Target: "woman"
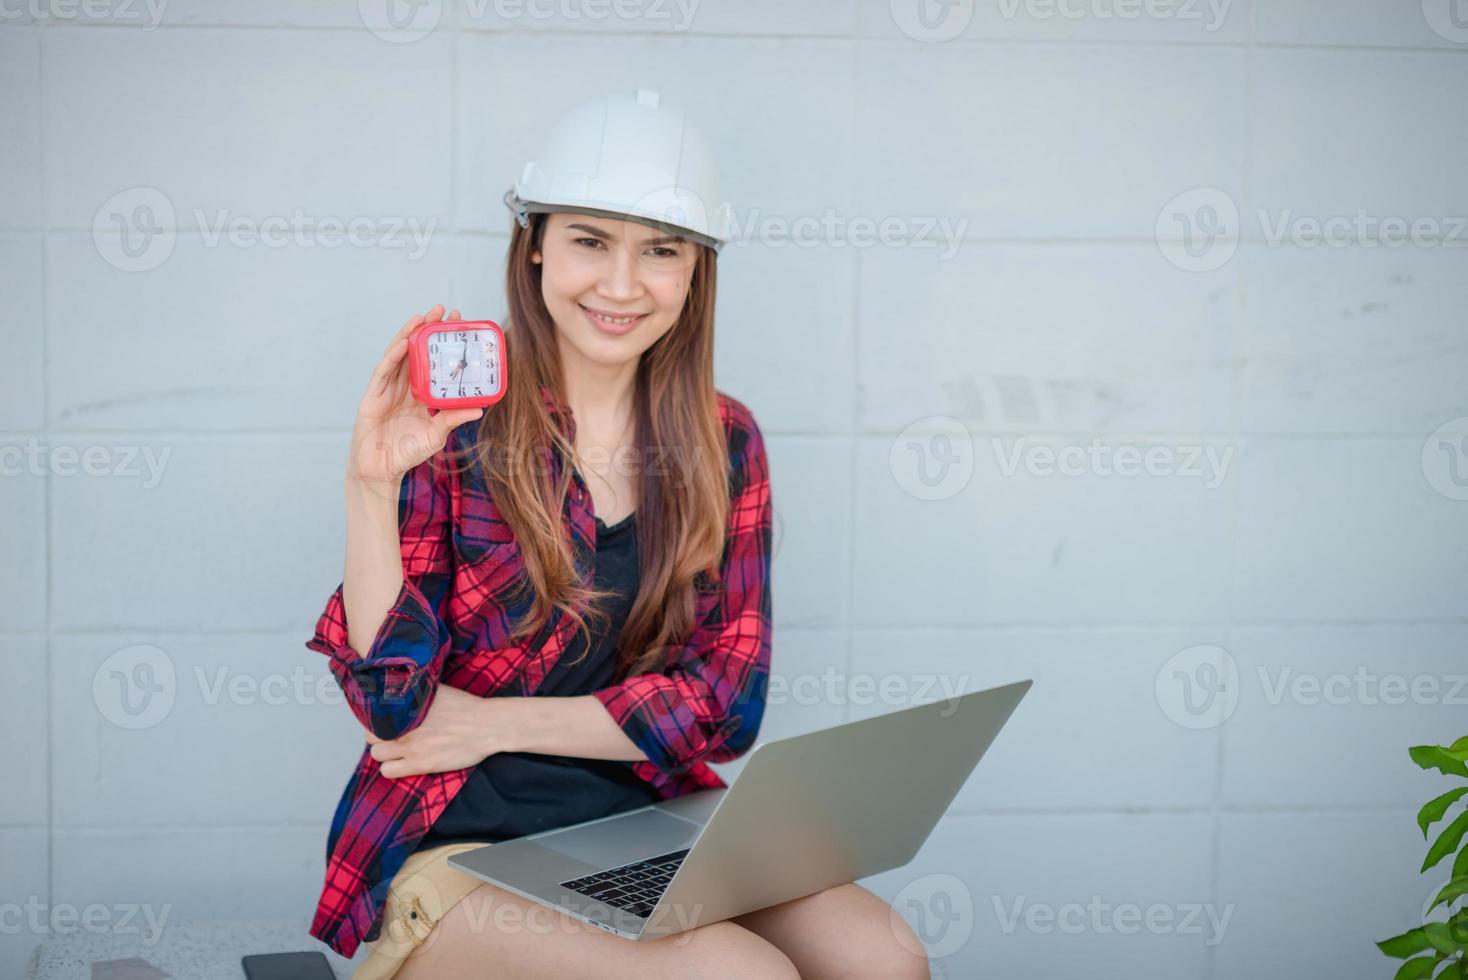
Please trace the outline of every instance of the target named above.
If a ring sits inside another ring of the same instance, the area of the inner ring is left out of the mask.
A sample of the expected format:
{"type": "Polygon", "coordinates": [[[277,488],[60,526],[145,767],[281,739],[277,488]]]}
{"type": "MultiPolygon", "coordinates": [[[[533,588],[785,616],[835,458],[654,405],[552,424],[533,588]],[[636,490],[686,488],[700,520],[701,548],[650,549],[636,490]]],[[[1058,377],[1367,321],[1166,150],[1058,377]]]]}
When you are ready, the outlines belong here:
{"type": "Polygon", "coordinates": [[[921,944],[885,902],[854,883],[655,941],[632,943],[448,867],[452,853],[726,784],[706,766],[747,752],[760,727],[769,667],[771,500],[764,440],[748,408],[712,386],[715,260],[728,226],[686,206],[718,195],[705,143],[651,92],[580,106],[558,129],[537,172],[548,184],[523,179],[506,198],[517,217],[507,257],[507,395],[493,408],[428,413],[407,391],[406,337],[420,323],[445,319],[442,305],[409,320],[385,350],[359,406],[346,470],[347,544],[343,583],[329,601],[307,646],[326,655],[369,744],[339,804],[329,837],[327,880],[310,932],[347,957],[365,940],[370,951],[355,980],[504,976],[927,977],[921,944]],[[543,189],[569,183],[557,156],[589,132],[601,143],[594,173],[580,175],[579,201],[543,189]],[[644,204],[667,197],[670,172],[677,222],[657,220],[644,204]]]}

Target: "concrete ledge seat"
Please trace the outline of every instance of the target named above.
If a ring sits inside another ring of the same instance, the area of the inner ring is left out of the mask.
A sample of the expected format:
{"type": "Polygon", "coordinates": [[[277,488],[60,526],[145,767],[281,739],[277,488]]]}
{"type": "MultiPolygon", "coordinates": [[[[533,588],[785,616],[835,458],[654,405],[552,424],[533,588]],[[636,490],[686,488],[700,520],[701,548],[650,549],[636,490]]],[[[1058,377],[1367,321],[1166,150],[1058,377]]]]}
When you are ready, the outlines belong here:
{"type": "Polygon", "coordinates": [[[231,922],[206,921],[166,923],[158,940],[149,946],[146,934],[118,935],[81,930],[52,934],[33,951],[25,976],[26,980],[91,980],[93,962],[140,957],[175,980],[243,980],[242,956],[249,954],[306,951],[320,951],[327,957],[338,980],[349,980],[354,965],[306,933],[306,924],[298,920],[247,920],[231,922]]]}

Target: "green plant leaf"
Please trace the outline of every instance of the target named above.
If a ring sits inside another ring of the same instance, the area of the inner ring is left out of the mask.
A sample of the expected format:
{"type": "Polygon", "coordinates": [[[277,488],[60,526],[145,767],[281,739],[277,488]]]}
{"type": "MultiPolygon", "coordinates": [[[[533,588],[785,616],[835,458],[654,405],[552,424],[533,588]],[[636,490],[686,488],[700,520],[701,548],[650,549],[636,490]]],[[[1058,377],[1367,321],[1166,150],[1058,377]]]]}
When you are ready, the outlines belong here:
{"type": "Polygon", "coordinates": [[[1408,960],[1402,964],[1395,975],[1394,980],[1420,980],[1431,977],[1435,967],[1444,957],[1440,954],[1436,956],[1423,956],[1408,960]]]}
{"type": "Polygon", "coordinates": [[[1444,816],[1453,803],[1468,793],[1468,785],[1448,791],[1423,806],[1419,812],[1417,819],[1425,840],[1427,838],[1429,827],[1444,816]]]}
{"type": "Polygon", "coordinates": [[[1437,746],[1424,745],[1409,747],[1409,754],[1414,762],[1424,769],[1438,769],[1446,775],[1458,775],[1468,777],[1468,768],[1463,761],[1449,754],[1450,750],[1437,746]]]}
{"type": "Polygon", "coordinates": [[[1468,847],[1464,847],[1458,854],[1454,862],[1451,876],[1455,879],[1468,876],[1468,847]]]}
{"type": "Polygon", "coordinates": [[[1447,921],[1450,938],[1456,943],[1459,950],[1463,950],[1468,947],[1468,907],[1451,916],[1447,921]]]}
{"type": "Polygon", "coordinates": [[[1449,824],[1431,847],[1420,870],[1424,872],[1435,865],[1447,855],[1456,851],[1468,829],[1468,810],[1466,810],[1449,824]]]}
{"type": "MultiPolygon", "coordinates": [[[[1468,877],[1455,877],[1440,891],[1428,911],[1435,909],[1438,905],[1446,903],[1450,904],[1454,900],[1468,893],[1468,877]]],[[[1466,849],[1464,853],[1468,853],[1466,849]]]]}
{"type": "Polygon", "coordinates": [[[1446,922],[1429,922],[1422,927],[1431,946],[1441,954],[1446,955],[1458,952],[1462,947],[1460,940],[1461,936],[1456,935],[1457,931],[1446,922]]]}
{"type": "Polygon", "coordinates": [[[1464,735],[1447,748],[1450,753],[1468,753],[1468,735],[1464,735]]]}
{"type": "Polygon", "coordinates": [[[1447,958],[1443,968],[1440,972],[1436,973],[1434,980],[1462,980],[1463,961],[1456,958],[1447,958]]]}
{"type": "Polygon", "coordinates": [[[1378,947],[1385,955],[1399,959],[1404,959],[1431,947],[1423,928],[1418,927],[1400,935],[1377,943],[1378,947]]]}

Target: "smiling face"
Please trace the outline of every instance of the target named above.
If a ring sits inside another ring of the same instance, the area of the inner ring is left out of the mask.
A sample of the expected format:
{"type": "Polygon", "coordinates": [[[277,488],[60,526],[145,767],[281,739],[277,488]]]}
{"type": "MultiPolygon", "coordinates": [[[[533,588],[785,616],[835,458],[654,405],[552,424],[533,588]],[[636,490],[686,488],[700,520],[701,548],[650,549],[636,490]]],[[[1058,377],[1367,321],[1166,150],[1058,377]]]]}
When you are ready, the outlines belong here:
{"type": "Polygon", "coordinates": [[[540,249],[532,252],[531,260],[542,265],[542,297],[555,324],[562,357],[578,357],[599,365],[613,366],[637,359],[676,324],[690,290],[690,280],[700,245],[639,222],[566,212],[548,214],[540,249]]]}

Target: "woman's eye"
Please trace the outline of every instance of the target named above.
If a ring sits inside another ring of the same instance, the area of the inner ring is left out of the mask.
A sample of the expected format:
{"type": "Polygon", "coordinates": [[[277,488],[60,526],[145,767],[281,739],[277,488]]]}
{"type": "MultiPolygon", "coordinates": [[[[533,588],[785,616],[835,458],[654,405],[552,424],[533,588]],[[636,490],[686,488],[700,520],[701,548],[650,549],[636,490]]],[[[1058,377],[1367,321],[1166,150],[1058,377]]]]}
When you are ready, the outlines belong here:
{"type": "Polygon", "coordinates": [[[585,243],[589,243],[595,246],[601,244],[599,240],[587,237],[575,239],[577,244],[585,243]]]}
{"type": "Polygon", "coordinates": [[[660,246],[653,249],[657,253],[657,257],[675,257],[680,253],[675,249],[660,246]]]}

